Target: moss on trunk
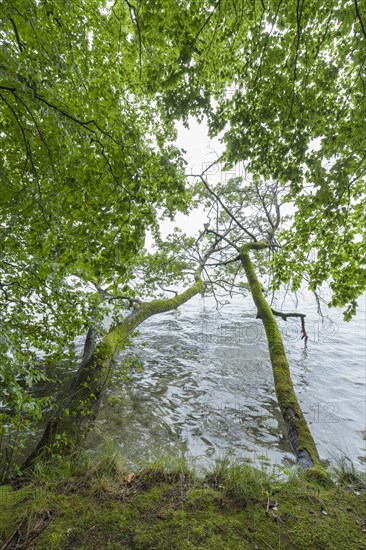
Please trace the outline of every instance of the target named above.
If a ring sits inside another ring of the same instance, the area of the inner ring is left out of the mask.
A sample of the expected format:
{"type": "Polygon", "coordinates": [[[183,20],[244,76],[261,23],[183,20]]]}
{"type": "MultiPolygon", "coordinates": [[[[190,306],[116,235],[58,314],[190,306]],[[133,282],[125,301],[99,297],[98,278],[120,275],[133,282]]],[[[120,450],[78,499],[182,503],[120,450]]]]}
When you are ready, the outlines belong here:
{"type": "Polygon", "coordinates": [[[240,250],[240,258],[246,274],[252,296],[265,329],[274,379],[276,393],[279,405],[288,430],[290,441],[300,463],[307,469],[320,464],[317,448],[295,393],[291,377],[289,365],[286,355],[281,334],[272,311],[263,294],[261,285],[256,275],[255,269],[250,257],[250,251],[263,249],[268,247],[267,243],[258,242],[244,245],[240,250]]]}
{"type": "Polygon", "coordinates": [[[71,452],[82,447],[99,411],[102,397],[111,370],[119,352],[127,342],[129,337],[137,327],[147,319],[157,314],[174,310],[204,290],[204,284],[199,274],[196,278],[196,282],[188,289],[174,297],[169,299],[161,299],[143,303],[127,317],[109,331],[96,348],[94,353],[86,353],[79,369],[71,382],[68,397],[64,402],[62,408],[52,415],[47,424],[42,437],[37,446],[23,464],[22,469],[28,469],[40,455],[51,455],[55,452],[60,453],[71,452]]]}

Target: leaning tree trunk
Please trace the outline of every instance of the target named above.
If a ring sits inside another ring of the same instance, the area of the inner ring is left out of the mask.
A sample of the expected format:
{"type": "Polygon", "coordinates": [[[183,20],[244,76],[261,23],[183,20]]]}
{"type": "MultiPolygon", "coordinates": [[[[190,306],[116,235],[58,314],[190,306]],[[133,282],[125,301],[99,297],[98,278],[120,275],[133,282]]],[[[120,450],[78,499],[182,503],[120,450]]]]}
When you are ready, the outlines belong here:
{"type": "Polygon", "coordinates": [[[289,365],[286,355],[281,334],[273,313],[263,294],[261,285],[256,275],[255,269],[250,257],[250,250],[257,250],[269,247],[267,243],[256,242],[244,245],[240,250],[240,258],[246,274],[252,296],[258,311],[258,315],[262,320],[266,334],[273,373],[277,400],[287,427],[291,443],[300,463],[306,470],[320,464],[317,448],[295,393],[291,377],[289,365]]]}
{"type": "Polygon", "coordinates": [[[196,271],[196,280],[192,287],[170,299],[163,299],[142,303],[129,315],[112,329],[108,333],[93,351],[93,329],[89,330],[86,340],[82,362],[70,385],[68,396],[64,402],[61,410],[52,415],[47,424],[42,437],[34,450],[24,463],[21,469],[28,469],[39,456],[51,456],[55,449],[60,453],[70,452],[81,448],[85,442],[88,433],[92,427],[99,410],[104,389],[108,380],[110,372],[119,352],[127,342],[132,332],[147,319],[157,314],[173,310],[204,290],[204,284],[201,278],[201,267],[196,271]]]}

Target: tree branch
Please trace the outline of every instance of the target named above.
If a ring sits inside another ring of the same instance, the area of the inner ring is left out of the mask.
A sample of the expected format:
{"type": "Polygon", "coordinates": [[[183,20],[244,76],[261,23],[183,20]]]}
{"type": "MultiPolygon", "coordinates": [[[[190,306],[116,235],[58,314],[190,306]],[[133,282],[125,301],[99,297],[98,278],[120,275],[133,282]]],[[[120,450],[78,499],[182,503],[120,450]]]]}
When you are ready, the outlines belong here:
{"type": "Polygon", "coordinates": [[[159,285],[159,287],[162,291],[166,292],[170,292],[171,293],[175,295],[173,296],[177,296],[178,294],[179,293],[175,290],[167,289],[159,285]]]}
{"type": "Polygon", "coordinates": [[[20,52],[24,51],[24,46],[21,41],[20,38],[14,19],[9,15],[8,14],[8,19],[9,19],[13,27],[16,38],[16,39],[20,52]]]}
{"type": "MultiPolygon", "coordinates": [[[[296,318],[300,318],[301,320],[301,331],[302,335],[301,339],[305,339],[305,343],[308,339],[308,335],[306,331],[305,324],[305,319],[306,315],[301,313],[295,312],[286,313],[274,310],[275,309],[271,308],[272,314],[281,318],[286,322],[288,317],[296,318]]],[[[257,318],[262,319],[258,311],[257,316],[257,318]]]]}
{"type": "Polygon", "coordinates": [[[139,305],[143,302],[140,299],[134,298],[124,295],[114,295],[110,293],[109,292],[98,285],[94,283],[94,285],[103,300],[108,300],[108,302],[111,302],[115,300],[125,300],[129,302],[129,307],[132,308],[134,303],[139,305]]]}
{"type": "Polygon", "coordinates": [[[237,225],[241,229],[243,230],[245,234],[251,238],[254,242],[257,242],[257,239],[254,234],[253,234],[246,229],[234,215],[227,207],[220,197],[220,196],[215,193],[209,186],[207,182],[203,177],[202,174],[197,175],[193,174],[190,175],[193,177],[199,177],[209,193],[216,199],[225,211],[230,217],[237,225]]]}
{"type": "Polygon", "coordinates": [[[364,37],[366,41],[366,30],[362,19],[357,0],[354,0],[355,4],[356,14],[361,26],[362,32],[364,36],[364,37]]]}
{"type": "Polygon", "coordinates": [[[125,0],[125,2],[129,8],[131,20],[136,24],[139,42],[139,76],[141,81],[142,71],[142,42],[141,31],[139,21],[137,15],[137,11],[135,6],[128,1],[130,0],[125,0]]]}
{"type": "Polygon", "coordinates": [[[205,232],[208,234],[212,234],[216,236],[218,238],[223,240],[232,246],[234,249],[239,250],[238,248],[233,241],[229,240],[225,235],[221,235],[215,231],[211,229],[207,228],[205,228],[205,232]]]}
{"type": "Polygon", "coordinates": [[[215,263],[210,264],[206,264],[207,267],[212,267],[225,266],[240,260],[240,254],[236,255],[236,256],[225,261],[219,261],[215,263]]]}

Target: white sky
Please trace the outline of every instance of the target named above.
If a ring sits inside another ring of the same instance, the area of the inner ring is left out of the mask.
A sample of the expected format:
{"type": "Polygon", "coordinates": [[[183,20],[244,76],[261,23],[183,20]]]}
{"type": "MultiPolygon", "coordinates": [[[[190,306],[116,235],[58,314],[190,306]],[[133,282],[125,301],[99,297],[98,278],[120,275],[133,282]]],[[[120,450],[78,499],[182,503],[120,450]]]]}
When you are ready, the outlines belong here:
{"type": "MultiPolygon", "coordinates": [[[[217,138],[213,139],[209,139],[207,125],[205,121],[200,124],[192,118],[189,121],[190,127],[186,128],[181,124],[177,124],[178,138],[176,143],[177,147],[186,151],[185,157],[188,163],[186,169],[188,173],[200,174],[210,164],[216,160],[219,155],[223,152],[223,147],[217,138]]],[[[191,236],[195,235],[202,230],[204,224],[207,220],[203,208],[194,210],[187,216],[181,214],[177,214],[175,222],[170,222],[168,219],[161,223],[162,234],[164,236],[172,232],[175,227],[179,227],[186,233],[191,236]]],[[[207,175],[219,174],[219,167],[215,167],[207,175]]]]}
{"type": "MultiPolygon", "coordinates": [[[[186,151],[184,156],[188,163],[186,169],[186,173],[194,173],[199,174],[221,154],[223,148],[218,139],[210,140],[208,133],[207,125],[204,121],[200,124],[191,117],[189,128],[185,128],[182,124],[177,124],[178,138],[176,143],[177,147],[186,151]]],[[[175,227],[179,227],[183,231],[190,236],[193,236],[203,229],[203,225],[207,220],[203,208],[192,210],[188,216],[181,214],[177,214],[174,222],[166,220],[160,223],[162,235],[164,237],[173,232],[175,227]]],[[[151,234],[147,234],[145,245],[149,250],[153,241],[151,234]]]]}
{"type": "MultiPolygon", "coordinates": [[[[205,119],[199,124],[195,119],[189,118],[189,128],[185,128],[181,123],[176,125],[178,136],[176,143],[177,147],[186,151],[184,156],[188,163],[186,169],[188,173],[200,174],[223,152],[224,147],[220,142],[219,138],[209,139],[207,125],[205,119]]],[[[167,220],[160,223],[162,235],[164,237],[173,232],[175,227],[179,227],[183,231],[190,236],[193,236],[203,229],[203,225],[207,220],[204,209],[200,208],[191,211],[189,215],[177,214],[174,222],[167,220]]],[[[227,181],[230,177],[241,175],[239,164],[238,167],[229,172],[220,171],[219,166],[215,166],[209,171],[206,174],[211,181],[227,181]]],[[[145,246],[150,249],[152,242],[151,234],[147,234],[145,246]]],[[[286,214],[293,214],[293,208],[289,203],[283,211],[286,214]]],[[[318,149],[320,144],[316,142],[312,144],[312,148],[318,149]]]]}

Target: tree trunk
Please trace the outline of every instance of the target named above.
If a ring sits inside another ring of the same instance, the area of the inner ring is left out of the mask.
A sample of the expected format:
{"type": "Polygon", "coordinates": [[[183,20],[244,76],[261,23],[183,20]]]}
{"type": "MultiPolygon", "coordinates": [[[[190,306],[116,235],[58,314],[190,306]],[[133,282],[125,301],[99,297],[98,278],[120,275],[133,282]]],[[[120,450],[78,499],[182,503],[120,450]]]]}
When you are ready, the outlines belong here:
{"type": "Polygon", "coordinates": [[[59,453],[70,452],[83,446],[88,433],[92,427],[99,410],[104,389],[107,383],[114,361],[118,358],[118,353],[127,342],[130,335],[138,326],[151,316],[173,310],[204,290],[204,284],[200,276],[201,270],[197,270],[196,281],[192,287],[172,298],[157,300],[140,304],[139,307],[113,328],[112,328],[93,351],[93,340],[95,336],[93,329],[89,329],[86,339],[83,358],[80,367],[71,382],[68,396],[61,409],[52,415],[47,424],[41,439],[32,453],[23,464],[22,469],[26,469],[31,466],[36,458],[41,455],[50,455],[55,451],[59,453]]]}
{"type": "Polygon", "coordinates": [[[288,430],[290,441],[301,465],[306,469],[320,464],[317,448],[295,393],[291,377],[289,365],[286,355],[281,334],[272,311],[263,294],[261,285],[256,275],[255,269],[250,257],[250,250],[267,248],[269,244],[257,242],[244,245],[240,250],[240,258],[246,274],[252,296],[265,329],[274,379],[276,393],[279,405],[288,430]]]}

